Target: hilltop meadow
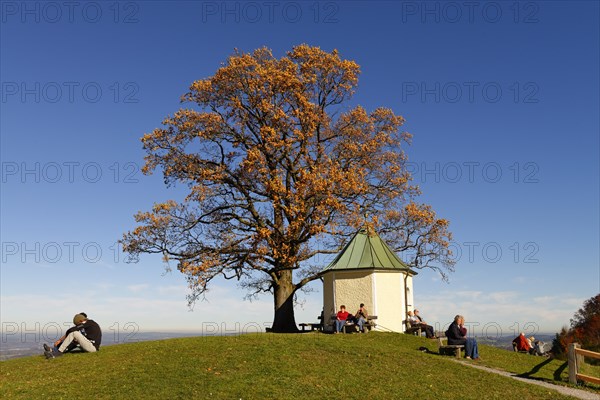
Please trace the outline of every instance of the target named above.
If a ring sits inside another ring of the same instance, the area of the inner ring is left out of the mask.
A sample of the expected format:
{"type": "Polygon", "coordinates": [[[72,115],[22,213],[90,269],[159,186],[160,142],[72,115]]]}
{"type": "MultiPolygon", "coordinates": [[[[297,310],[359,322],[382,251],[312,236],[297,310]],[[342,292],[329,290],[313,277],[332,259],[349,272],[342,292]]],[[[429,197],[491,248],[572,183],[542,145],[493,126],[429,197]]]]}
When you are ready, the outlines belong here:
{"type": "MultiPolygon", "coordinates": [[[[314,332],[305,334],[252,334],[224,337],[193,337],[134,343],[103,347],[100,352],[91,354],[70,354],[48,361],[41,355],[5,361],[0,364],[0,395],[3,399],[34,398],[70,399],[89,394],[98,399],[131,398],[175,399],[180,398],[217,399],[272,399],[341,397],[352,399],[364,398],[385,399],[401,398],[406,399],[440,398],[449,399],[558,399],[569,398],[555,391],[524,383],[457,363],[454,358],[438,355],[435,341],[402,334],[372,332],[364,335],[328,335],[314,332]],[[428,352],[418,350],[427,347],[428,352]]],[[[566,385],[567,370],[561,361],[513,353],[488,346],[481,346],[481,365],[527,375],[531,378],[566,385]]],[[[587,371],[598,376],[599,370],[587,371]]],[[[599,388],[587,387],[592,392],[599,388]]]]}

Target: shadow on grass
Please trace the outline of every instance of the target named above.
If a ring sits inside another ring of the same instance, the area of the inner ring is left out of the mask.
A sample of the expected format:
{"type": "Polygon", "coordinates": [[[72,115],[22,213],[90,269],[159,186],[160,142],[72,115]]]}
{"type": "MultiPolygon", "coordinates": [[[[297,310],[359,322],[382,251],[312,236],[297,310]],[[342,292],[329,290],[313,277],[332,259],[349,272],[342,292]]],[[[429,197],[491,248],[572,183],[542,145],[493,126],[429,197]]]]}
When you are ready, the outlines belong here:
{"type": "Polygon", "coordinates": [[[554,373],[554,380],[558,381],[562,381],[561,375],[563,371],[567,368],[568,364],[569,363],[565,361],[554,373]]]}
{"type": "Polygon", "coordinates": [[[544,361],[537,365],[533,367],[530,371],[526,372],[516,375],[517,376],[525,378],[532,378],[532,375],[534,375],[540,371],[542,367],[543,367],[552,361],[552,359],[548,358],[544,360],[544,361]]]}
{"type": "MultiPolygon", "coordinates": [[[[533,375],[537,374],[543,367],[553,361],[552,357],[546,359],[537,365],[527,372],[515,375],[516,376],[524,378],[536,380],[547,381],[547,379],[539,377],[534,377],[533,375]]],[[[563,371],[564,371],[568,364],[566,361],[561,366],[556,369],[553,374],[554,381],[562,381],[561,375],[563,371]]]]}

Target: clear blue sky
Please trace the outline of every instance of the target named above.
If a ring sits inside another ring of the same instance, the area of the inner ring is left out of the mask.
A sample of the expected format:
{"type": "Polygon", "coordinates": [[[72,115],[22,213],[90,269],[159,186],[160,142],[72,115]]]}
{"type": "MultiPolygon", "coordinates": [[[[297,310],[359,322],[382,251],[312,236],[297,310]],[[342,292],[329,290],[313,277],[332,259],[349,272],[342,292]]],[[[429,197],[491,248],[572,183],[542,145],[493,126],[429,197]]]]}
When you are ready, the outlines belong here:
{"type": "MultiPolygon", "coordinates": [[[[1,213],[1,319],[4,330],[40,330],[71,319],[75,312],[85,311],[109,331],[133,323],[142,330],[212,330],[256,329],[247,323],[269,324],[272,319],[272,298],[267,295],[249,303],[233,282],[216,281],[204,302],[199,302],[192,313],[187,310],[185,279],[176,272],[165,275],[161,257],[143,257],[138,265],[127,264],[115,245],[122,233],[134,227],[133,214],[159,201],[182,197],[182,189],[165,189],[160,176],[142,176],[143,155],[139,138],[179,108],[179,99],[192,81],[212,75],[235,47],[246,52],[267,45],[278,57],[301,42],[338,52],[362,66],[359,87],[352,103],[371,109],[385,105],[406,118],[405,128],[415,136],[408,153],[423,200],[451,222],[458,262],[448,285],[426,270],[415,278],[415,302],[430,323],[447,324],[456,313],[464,313],[476,334],[525,330],[557,331],[587,299],[600,292],[599,227],[599,7],[598,1],[496,2],[385,2],[363,1],[232,2],[152,1],[110,2],[1,2],[1,146],[2,168],[1,213]]],[[[297,309],[297,322],[314,322],[322,307],[320,282],[297,309]]]]}

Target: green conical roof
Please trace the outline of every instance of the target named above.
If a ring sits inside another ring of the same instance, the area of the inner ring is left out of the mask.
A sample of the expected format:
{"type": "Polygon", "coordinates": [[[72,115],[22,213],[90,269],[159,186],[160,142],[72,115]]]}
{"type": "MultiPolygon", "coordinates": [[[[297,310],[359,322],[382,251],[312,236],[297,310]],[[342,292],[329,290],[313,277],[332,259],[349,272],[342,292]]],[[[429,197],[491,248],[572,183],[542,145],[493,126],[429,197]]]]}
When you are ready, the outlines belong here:
{"type": "Polygon", "coordinates": [[[323,269],[322,274],[331,271],[365,269],[380,269],[405,271],[411,274],[417,274],[402,261],[376,233],[370,235],[365,228],[359,230],[332,262],[328,266],[323,269]]]}

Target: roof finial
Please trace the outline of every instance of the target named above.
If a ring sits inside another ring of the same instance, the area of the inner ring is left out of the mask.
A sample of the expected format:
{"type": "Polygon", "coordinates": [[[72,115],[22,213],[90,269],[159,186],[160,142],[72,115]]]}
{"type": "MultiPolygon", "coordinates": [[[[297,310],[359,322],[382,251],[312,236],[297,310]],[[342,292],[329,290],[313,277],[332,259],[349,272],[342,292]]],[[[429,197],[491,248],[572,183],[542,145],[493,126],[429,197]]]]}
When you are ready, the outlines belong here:
{"type": "Polygon", "coordinates": [[[373,224],[369,222],[369,212],[365,210],[364,217],[363,225],[362,229],[370,236],[372,236],[374,232],[374,230],[372,225],[373,224]]]}

